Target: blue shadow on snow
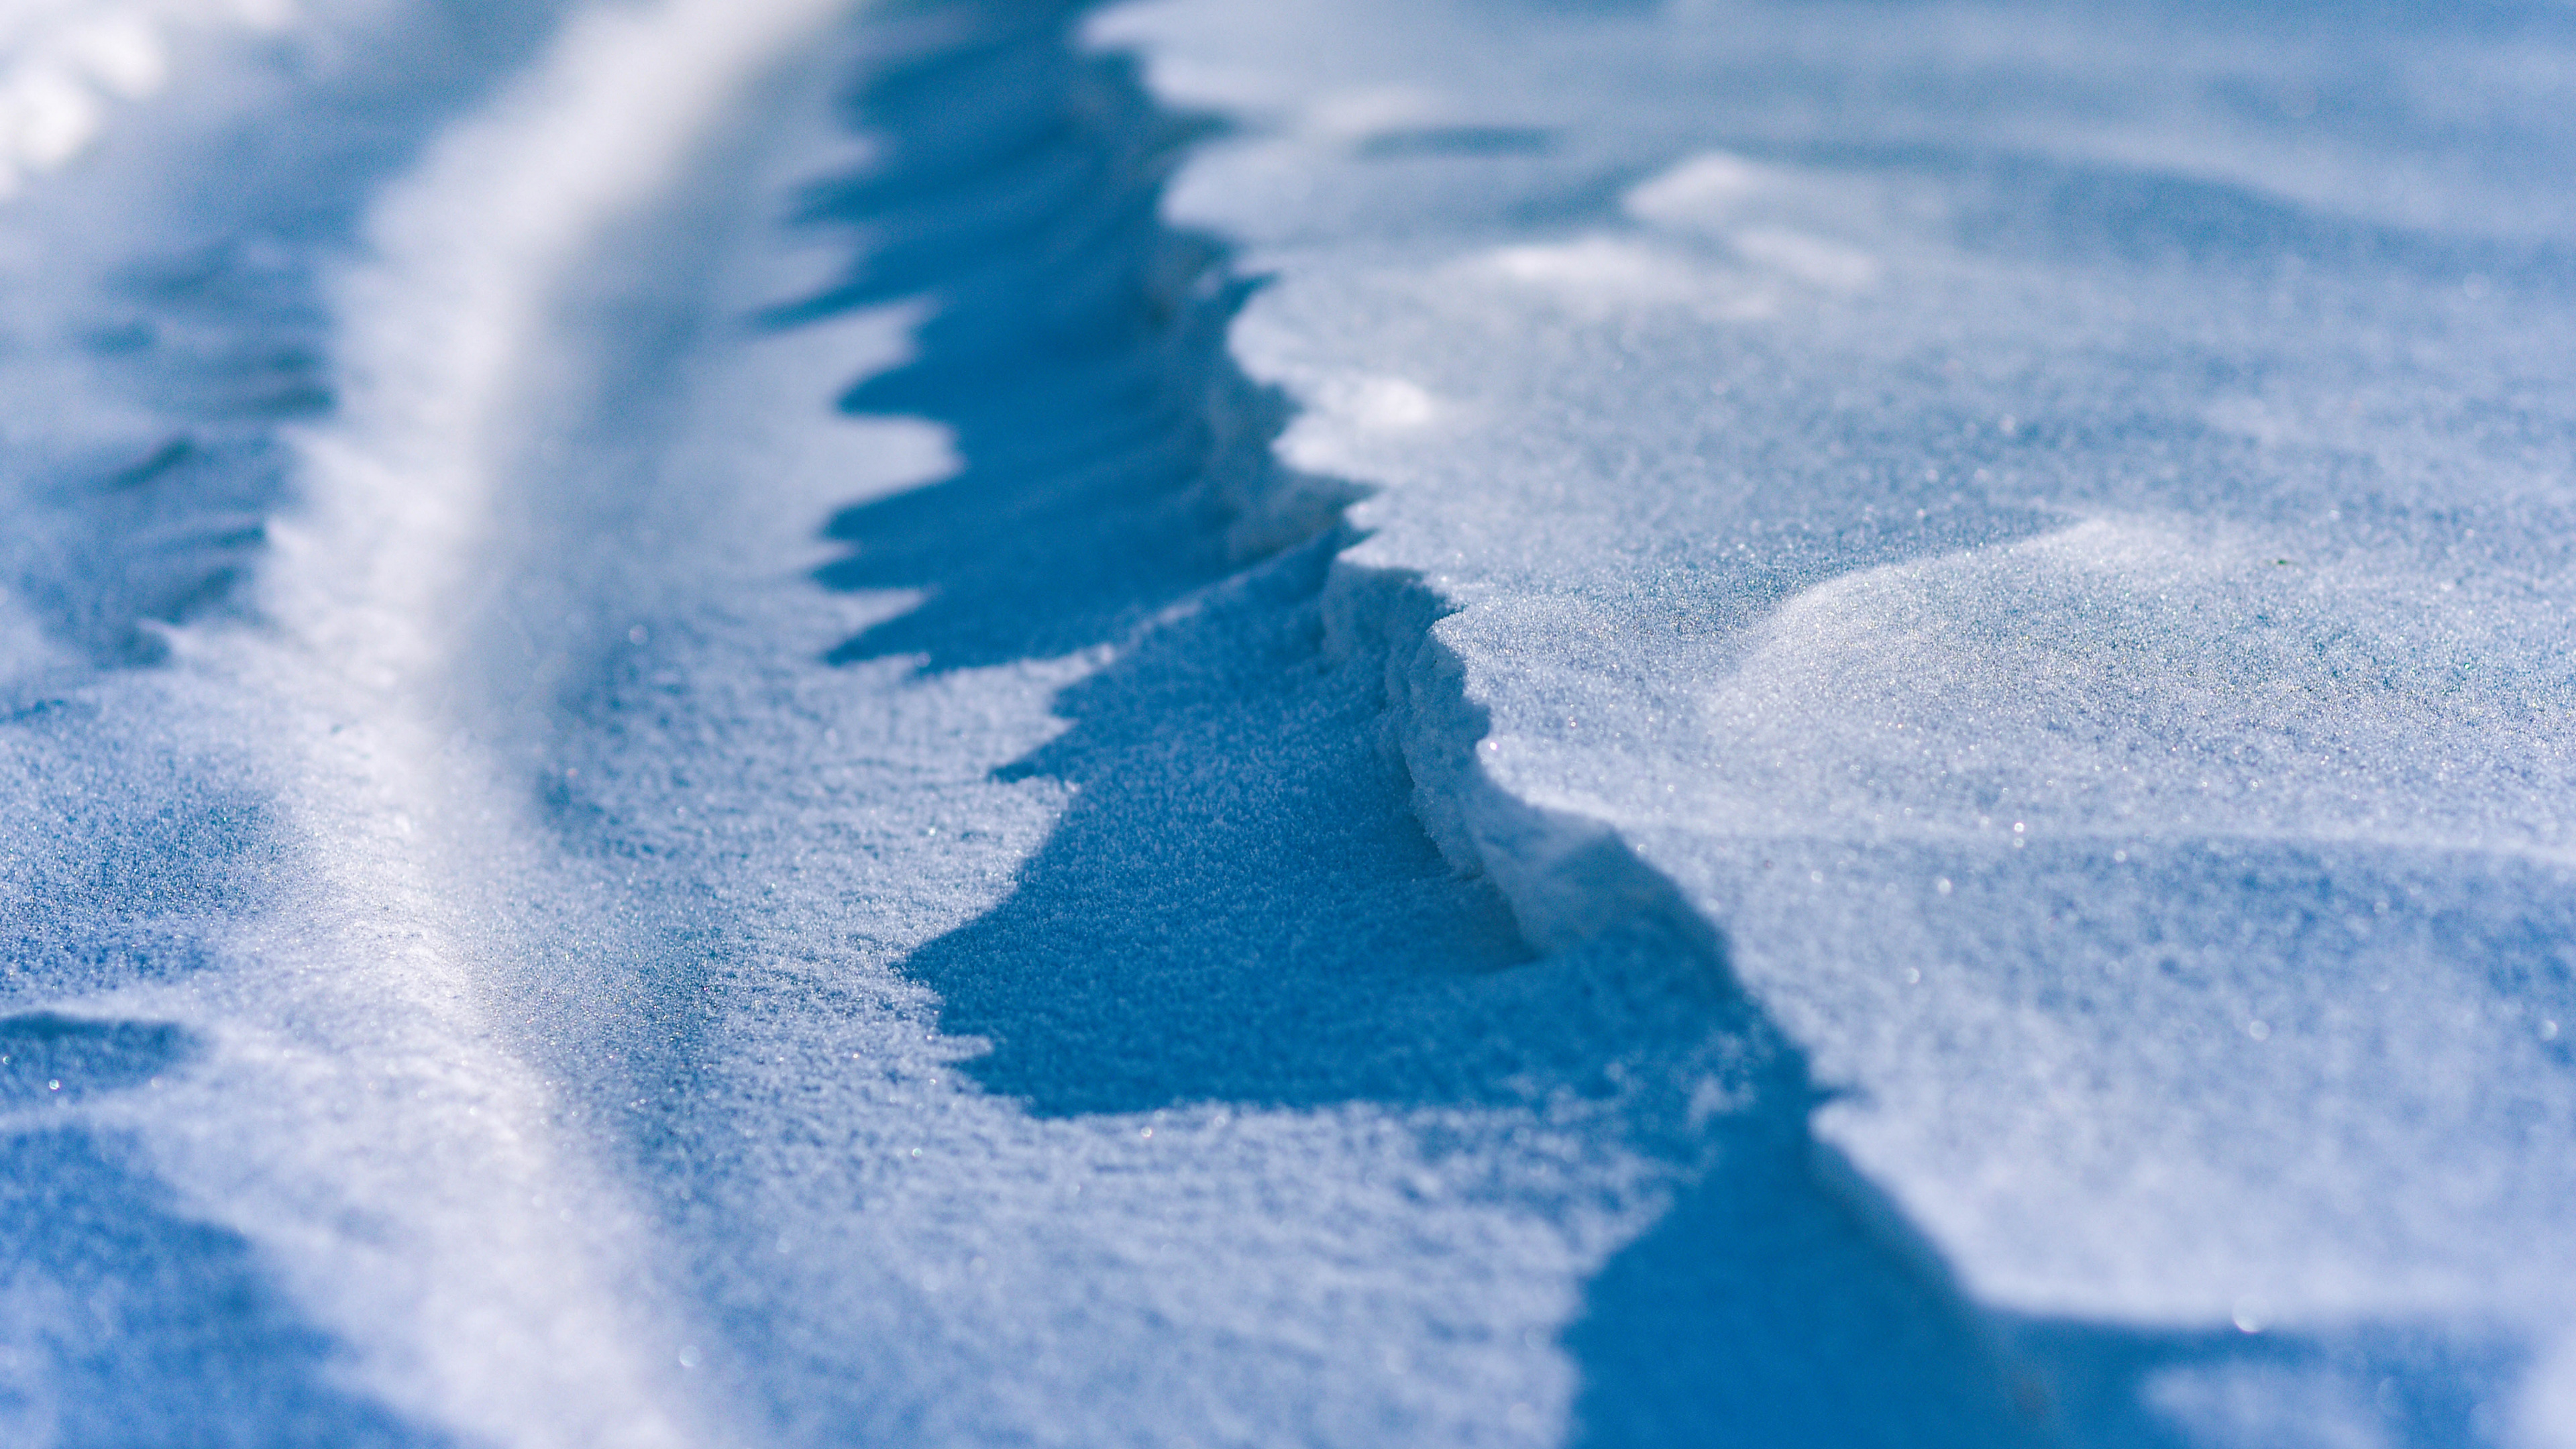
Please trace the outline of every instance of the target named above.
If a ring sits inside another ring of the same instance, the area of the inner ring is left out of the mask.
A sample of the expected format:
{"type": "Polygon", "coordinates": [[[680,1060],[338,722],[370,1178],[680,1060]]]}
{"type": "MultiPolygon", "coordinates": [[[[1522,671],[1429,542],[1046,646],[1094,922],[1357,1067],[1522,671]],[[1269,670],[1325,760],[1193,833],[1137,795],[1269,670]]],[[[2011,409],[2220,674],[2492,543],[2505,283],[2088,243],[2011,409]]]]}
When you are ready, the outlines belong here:
{"type": "MultiPolygon", "coordinates": [[[[960,2],[883,11],[885,54],[851,99],[851,122],[882,144],[868,171],[812,190],[804,214],[860,226],[870,245],[846,281],[767,319],[782,328],[856,307],[925,296],[936,306],[912,362],[851,388],[848,412],[917,414],[952,428],[964,467],[954,478],[840,512],[825,530],[850,551],[816,575],[830,589],[923,589],[923,605],[841,644],[833,661],[911,656],[932,671],[987,666],[1118,643],[1115,659],[1058,698],[1067,732],[1010,768],[1076,786],[1061,823],[997,909],[915,953],[906,968],[943,998],[942,1030],[991,1043],[965,1071],[1042,1115],[1129,1113],[1196,1101],[1298,1106],[1588,1100],[1675,1167],[1683,1185],[1662,1221],[1606,1264],[1562,1342],[1583,1372],[1578,1439],[1587,1445],[2175,1445],[2178,1431],[2139,1407],[2149,1380],[2179,1367],[2383,1363],[2372,1345],[2161,1335],[2075,1322],[2008,1322],[1970,1308],[1937,1259],[1808,1129],[1819,1094],[1799,1053],[1732,982],[1721,943],[1677,938],[1648,918],[1535,960],[1490,885],[1452,872],[1411,814],[1406,770],[1386,747],[1383,659],[1327,648],[1322,606],[1346,529],[1262,527],[1261,511],[1293,487],[1267,454],[1288,410],[1234,371],[1223,336],[1246,291],[1219,244],[1160,223],[1163,179],[1209,124],[1158,112],[1127,58],[1081,55],[1067,39],[1080,5],[960,2]]],[[[2407,1381],[2382,1423],[2404,1444],[2465,1443],[2467,1407],[2407,1381]]],[[[1447,148],[1462,155],[1519,154],[1544,140],[1507,136],[1447,148]]]]}

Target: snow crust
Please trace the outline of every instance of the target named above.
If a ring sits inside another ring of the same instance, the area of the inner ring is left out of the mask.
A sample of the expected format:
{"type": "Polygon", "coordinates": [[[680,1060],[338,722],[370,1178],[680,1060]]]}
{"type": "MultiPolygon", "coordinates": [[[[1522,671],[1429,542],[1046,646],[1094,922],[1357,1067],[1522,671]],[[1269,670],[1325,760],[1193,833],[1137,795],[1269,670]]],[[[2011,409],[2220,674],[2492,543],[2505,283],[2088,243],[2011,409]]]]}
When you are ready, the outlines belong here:
{"type": "Polygon", "coordinates": [[[2550,9],[1454,4],[840,5],[820,0],[152,6],[0,7],[0,499],[0,1441],[38,1445],[1654,1444],[2539,1445],[2573,1442],[2567,790],[2569,22],[2550,9]]]}
{"type": "MultiPolygon", "coordinates": [[[[1836,1094],[1815,1119],[1991,1309],[2030,1320],[2338,1340],[2392,1324],[2547,1364],[2567,1334],[2571,982],[2566,943],[2568,325],[2563,14],[2378,12],[2354,25],[2295,10],[1709,6],[1539,16],[1433,4],[1249,22],[1231,7],[1179,2],[1116,12],[1106,33],[1145,46],[1168,93],[1262,120],[1184,173],[1175,215],[1249,240],[1249,264],[1278,274],[1235,333],[1248,368],[1298,399],[1288,459],[1374,488],[1338,585],[1364,616],[1409,586],[1432,595],[1403,749],[1443,847],[1503,886],[1535,941],[1562,943],[1679,895],[1716,933],[1711,965],[1739,979],[1836,1094]]],[[[2358,1367],[2300,1433],[2406,1436],[2376,1389],[2456,1373],[2455,1348],[2358,1367]]],[[[2473,1433],[2563,1442],[2546,1366],[2473,1433]]],[[[2197,1433],[2285,1443],[2193,1388],[2197,1433]]]]}
{"type": "MultiPolygon", "coordinates": [[[[1153,106],[1126,63],[1077,53],[1058,14],[952,9],[846,28],[821,11],[666,4],[486,26],[432,12],[368,13],[207,78],[32,194],[11,245],[83,287],[18,315],[12,363],[57,406],[11,412],[11,484],[30,519],[13,560],[7,1110],[16,1189],[0,1203],[9,1434],[30,1443],[148,1443],[196,1432],[313,1443],[1555,1442],[1585,1380],[1559,1338],[1604,1260],[1650,1225],[1712,1144],[1689,1124],[1766,1079],[1704,980],[1614,946],[1534,967],[1498,898],[1450,875],[1378,745],[1381,672],[1324,659],[1320,602],[1342,489],[1273,466],[1277,408],[1224,360],[1223,327],[1243,295],[1218,246],[1161,223],[1160,185],[1191,130],[1153,106]],[[202,155],[356,114],[365,144],[264,154],[257,185],[197,189],[202,155]],[[22,1090],[17,1061],[79,1064],[66,1092],[22,1090]]],[[[1785,1201],[1813,1200],[1772,1117],[1730,1126],[1785,1201]]]]}

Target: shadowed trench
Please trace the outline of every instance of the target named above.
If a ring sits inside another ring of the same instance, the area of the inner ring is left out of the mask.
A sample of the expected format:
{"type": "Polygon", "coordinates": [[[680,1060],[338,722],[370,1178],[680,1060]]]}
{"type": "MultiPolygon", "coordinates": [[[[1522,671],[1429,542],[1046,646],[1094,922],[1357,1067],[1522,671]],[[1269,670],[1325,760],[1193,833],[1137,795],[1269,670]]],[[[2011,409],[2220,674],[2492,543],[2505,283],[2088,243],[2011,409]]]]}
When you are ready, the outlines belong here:
{"type": "Polygon", "coordinates": [[[2293,1403],[2320,1384],[2375,1383],[2368,1433],[2394,1445],[2476,1443],[2478,1387],[2508,1380],[2509,1354],[2367,1326],[2323,1337],[2162,1332],[1987,1314],[1969,1306],[1933,1250],[1808,1128],[1820,1095],[1799,1052],[1732,981],[1721,942],[1674,935],[1649,918],[1535,958],[1491,885],[1450,871],[1410,810],[1411,781],[1388,747],[1383,659],[1327,647],[1321,601],[1349,535],[1337,511],[1357,490],[1284,472],[1269,452],[1291,409],[1235,371],[1224,334],[1247,292],[1219,243],[1160,223],[1163,180],[1213,124],[1158,111],[1126,57],[1086,55],[1068,42],[1083,6],[970,3],[884,10],[849,118],[876,146],[868,168],[808,193],[804,217],[855,226],[866,240],[846,281],[769,319],[785,327],[861,306],[926,299],[915,357],[848,390],[844,411],[925,417],[950,429],[962,467],[949,479],[841,511],[824,531],[850,551],[816,575],[831,589],[920,591],[920,605],[839,645],[832,661],[909,657],[936,672],[1114,648],[1107,664],[1056,698],[1066,731],[1004,772],[1070,786],[1065,814],[998,907],[912,954],[904,968],[941,997],[941,1030],[986,1045],[966,1073],[1042,1117],[1132,1113],[1197,1102],[1275,1107],[1587,1104],[1599,1131],[1670,1166],[1677,1190],[1661,1220],[1602,1267],[1560,1343],[1581,1370],[1573,1438],[1586,1445],[2178,1445],[2238,1442],[2252,1421],[2192,1412],[2191,1394],[2293,1403]]]}
{"type": "MultiPolygon", "coordinates": [[[[1280,475],[1267,455],[1285,409],[1231,369],[1223,334],[1245,292],[1220,246],[1159,222],[1162,178],[1208,124],[1158,111],[1124,59],[1082,56],[1066,43],[1074,6],[888,5],[852,121],[886,141],[879,165],[806,197],[809,218],[858,223],[870,241],[849,282],[771,319],[778,325],[923,295],[936,305],[912,364],[854,387],[850,411],[923,415],[951,429],[966,467],[952,479],[840,513],[827,530],[852,551],[819,575],[833,589],[922,589],[922,606],[840,645],[835,661],[907,656],[938,672],[1115,646],[1110,662],[1055,701],[1067,732],[1010,768],[1072,786],[1067,813],[1000,906],[905,963],[944,1003],[944,1029],[991,1044],[966,1070],[988,1090],[1058,1119],[1209,1101],[1273,1107],[1582,1104],[1588,1123],[1672,1169],[1669,1211],[1600,1270],[1560,1344],[1582,1371],[1578,1437],[1591,1444],[2181,1444],[2141,1391],[2182,1369],[2262,1386],[2322,1375],[2368,1386],[2382,1443],[2475,1443],[2477,1395],[2512,1367],[2467,1344],[2440,1388],[2380,1368],[2429,1356],[2393,1332],[2322,1341],[1985,1321],[1819,1151],[1806,1124],[1819,1093],[1796,1049],[1728,979],[1720,953],[1641,924],[1534,958],[1490,887],[1452,874],[1411,816],[1405,771],[1384,748],[1381,661],[1326,648],[1319,604],[1342,543],[1329,484],[1280,475]]],[[[438,1442],[339,1389],[342,1349],[295,1314],[244,1238],[189,1218],[125,1139],[42,1116],[56,1098],[137,1090],[192,1049],[175,1028],[32,1013],[1,1020],[0,1306],[0,1426],[39,1417],[67,1444],[359,1445],[438,1442]]],[[[258,429],[328,403],[301,386],[321,365],[300,348],[305,311],[184,274],[171,284],[249,339],[205,372],[258,386],[167,443],[143,438],[67,522],[60,580],[105,582],[58,605],[57,627],[108,663],[144,662],[149,627],[220,606],[236,559],[261,547],[231,516],[268,508],[274,482],[258,429]],[[99,563],[148,521],[198,518],[120,575],[99,563]]],[[[5,919],[24,922],[11,1001],[204,963],[184,931],[125,905],[160,894],[233,915],[255,905],[228,892],[267,846],[257,810],[215,800],[194,816],[105,811],[95,866],[82,854],[5,919]]],[[[50,699],[18,712],[16,728],[87,728],[50,699]]],[[[1526,140],[1449,136],[1459,153],[1526,140]]]]}
{"type": "Polygon", "coordinates": [[[1818,1181],[1805,1119],[1815,1100],[1801,1057],[1737,990],[1719,958],[1644,924],[1535,960],[1491,886],[1453,873],[1411,814],[1405,770],[1384,747],[1383,661],[1327,650],[1319,603],[1345,532],[1278,527],[1261,514],[1277,500],[1335,496],[1276,470],[1267,450],[1287,412],[1233,370],[1223,333],[1243,293],[1218,245],[1159,225],[1159,192],[1183,145],[1208,128],[1156,112],[1126,58],[1079,55],[1066,41],[1077,8],[955,5],[902,8],[850,110],[877,149],[869,170],[811,192],[804,215],[858,226],[868,242],[848,282],[772,316],[778,326],[923,295],[934,308],[910,363],[853,387],[848,412],[921,415],[951,428],[963,467],[952,478],[841,512],[826,531],[852,548],[817,577],[834,589],[921,589],[922,605],[839,646],[834,661],[911,656],[933,671],[1043,658],[1106,642],[1115,658],[1055,702],[1070,729],[1008,770],[1072,786],[1068,810],[1001,906],[912,955],[905,969],[940,994],[942,1031],[990,1044],[966,1072],[1042,1116],[1126,1113],[1191,1102],[1283,1106],[1591,1103],[1606,1131],[1669,1163],[1687,1186],[1663,1226],[1611,1264],[1563,1346],[1581,1362],[1586,1443],[2008,1444],[2036,1438],[2041,1415],[2017,1405],[1990,1344],[1950,1295],[1818,1181]],[[1241,539],[1310,536],[1244,562],[1241,539]]]}
{"type": "Polygon", "coordinates": [[[954,428],[966,467],[948,480],[841,512],[824,532],[860,546],[818,575],[829,588],[931,588],[922,606],[841,645],[833,662],[922,653],[939,670],[1059,655],[1119,637],[1156,608],[1226,574],[1225,500],[1206,483],[1228,451],[1260,450],[1267,435],[1226,435],[1210,412],[1207,380],[1222,368],[1224,328],[1242,291],[1223,274],[1214,242],[1162,228],[1156,210],[1164,176],[1207,124],[1154,110],[1124,60],[1077,57],[1060,39],[1070,8],[1052,1],[1023,7],[895,7],[883,21],[889,42],[927,51],[873,80],[855,101],[854,121],[895,146],[886,166],[810,190],[801,218],[859,223],[869,242],[860,271],[845,284],[772,315],[779,325],[928,293],[938,301],[913,364],[855,385],[841,402],[848,413],[928,415],[954,428]]]}

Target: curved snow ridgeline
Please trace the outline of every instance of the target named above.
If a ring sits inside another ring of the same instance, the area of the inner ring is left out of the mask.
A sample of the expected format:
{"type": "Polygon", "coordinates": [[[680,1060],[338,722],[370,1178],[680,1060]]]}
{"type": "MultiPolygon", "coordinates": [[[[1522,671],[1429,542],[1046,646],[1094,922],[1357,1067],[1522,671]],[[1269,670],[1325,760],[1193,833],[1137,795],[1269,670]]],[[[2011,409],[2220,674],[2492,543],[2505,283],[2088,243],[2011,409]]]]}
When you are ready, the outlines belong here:
{"type": "Polygon", "coordinates": [[[0,1438],[12,1444],[2554,1444],[2567,1440],[2570,1121],[2563,506],[2568,456],[2564,21],[2503,6],[2447,17],[2045,7],[1075,4],[662,0],[556,7],[320,0],[288,8],[101,3],[0,7],[0,399],[8,584],[0,654],[0,1438]]]}
{"type": "MultiPolygon", "coordinates": [[[[1221,331],[1243,296],[1218,247],[1161,221],[1162,180],[1201,128],[1155,108],[1125,63],[1072,48],[1063,14],[934,7],[833,29],[821,13],[666,5],[479,20],[468,8],[329,12],[280,47],[218,52],[10,214],[23,297],[7,361],[35,404],[13,417],[9,923],[6,1413],[14,1440],[137,1444],[197,1432],[318,1442],[1554,1441],[1662,1324],[1593,1310],[1580,1357],[1559,1341],[1600,1265],[1724,1150],[1758,1232],[1708,1260],[1740,1312],[1812,1312],[1820,1281],[1933,1326],[1919,1373],[1938,1397],[1960,1346],[1921,1294],[1801,1184],[1795,1071],[1691,963],[1619,948],[1532,965],[1500,902],[1440,862],[1378,742],[1382,669],[1331,665],[1319,610],[1342,488],[1269,465],[1279,406],[1226,366],[1221,331]],[[854,140],[829,97],[855,66],[854,140]]],[[[1860,1359],[1800,1375],[1794,1330],[1719,1381],[1737,1399],[1778,1378],[1827,1403],[1860,1359]]]]}
{"type": "MultiPolygon", "coordinates": [[[[1496,881],[1534,942],[1554,946],[1641,916],[1723,961],[1829,1092],[1817,1129],[1915,1230],[1992,1318],[2037,1432],[2235,1442],[2557,1442],[2564,1434],[2570,1078],[2566,822],[2566,321],[2565,16],[2542,6],[2443,16],[2392,8],[2327,40],[2322,14],[1724,5],[1503,17],[1440,4],[1254,21],[1215,3],[1120,11],[1105,33],[1146,49],[1168,94],[1246,118],[1178,183],[1176,215],[1237,237],[1274,284],[1237,325],[1237,354],[1301,403],[1287,458],[1373,487],[1335,588],[1352,637],[1382,637],[1421,815],[1451,857],[1496,881]]],[[[1700,1421],[1685,1393],[1630,1420],[1700,1421]]]]}

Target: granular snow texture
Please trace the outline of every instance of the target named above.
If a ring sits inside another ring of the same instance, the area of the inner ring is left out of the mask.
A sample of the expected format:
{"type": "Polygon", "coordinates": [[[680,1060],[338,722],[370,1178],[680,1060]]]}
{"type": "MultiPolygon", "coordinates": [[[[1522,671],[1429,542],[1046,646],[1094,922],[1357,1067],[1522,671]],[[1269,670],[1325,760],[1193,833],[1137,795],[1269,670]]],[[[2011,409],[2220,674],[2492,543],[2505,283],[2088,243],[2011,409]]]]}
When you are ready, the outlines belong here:
{"type": "Polygon", "coordinates": [[[655,0],[492,7],[447,0],[0,0],[0,1408],[0,1442],[38,1446],[1651,1445],[2576,1446],[2576,930],[2569,823],[2576,330],[2576,18],[2554,6],[1952,4],[655,0]]]}

